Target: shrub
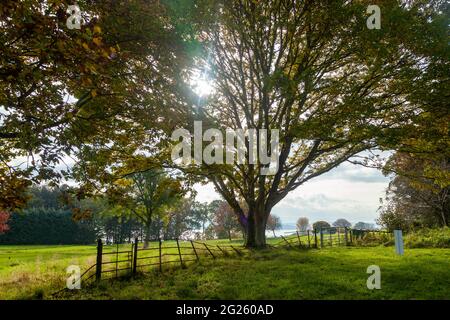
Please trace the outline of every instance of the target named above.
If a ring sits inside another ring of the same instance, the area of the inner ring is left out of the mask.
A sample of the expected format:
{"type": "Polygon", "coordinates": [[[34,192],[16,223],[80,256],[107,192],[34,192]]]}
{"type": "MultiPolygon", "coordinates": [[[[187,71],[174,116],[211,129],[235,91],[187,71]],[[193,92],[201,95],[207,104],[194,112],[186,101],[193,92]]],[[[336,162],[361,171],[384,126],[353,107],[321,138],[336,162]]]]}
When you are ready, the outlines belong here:
{"type": "Polygon", "coordinates": [[[394,244],[392,234],[383,232],[365,232],[363,233],[362,233],[361,237],[354,237],[354,241],[356,245],[361,246],[370,246],[385,245],[385,246],[394,244]]]}
{"type": "MultiPolygon", "coordinates": [[[[404,246],[407,248],[450,248],[450,228],[446,227],[445,228],[433,229],[422,229],[404,234],[404,246]]],[[[383,245],[387,246],[394,245],[395,242],[392,234],[373,232],[369,232],[364,234],[361,238],[354,237],[354,245],[361,246],[370,246],[383,245]]]]}
{"type": "Polygon", "coordinates": [[[444,227],[445,228],[431,229],[427,228],[425,229],[421,229],[417,231],[409,233],[405,236],[404,243],[406,248],[450,248],[450,228],[444,227]]]}

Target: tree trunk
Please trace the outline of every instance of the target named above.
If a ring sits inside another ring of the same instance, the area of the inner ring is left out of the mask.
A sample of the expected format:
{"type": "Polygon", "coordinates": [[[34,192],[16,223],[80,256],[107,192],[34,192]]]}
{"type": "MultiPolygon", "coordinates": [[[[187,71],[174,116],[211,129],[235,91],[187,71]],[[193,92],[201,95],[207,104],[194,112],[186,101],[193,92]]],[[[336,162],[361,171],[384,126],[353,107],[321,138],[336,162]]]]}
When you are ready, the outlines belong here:
{"type": "Polygon", "coordinates": [[[275,239],[276,237],[275,230],[271,230],[273,231],[273,235],[275,239]]]}
{"type": "Polygon", "coordinates": [[[232,231],[228,230],[229,241],[233,240],[231,238],[231,232],[232,231]]]}
{"type": "Polygon", "coordinates": [[[448,226],[448,223],[446,219],[446,214],[445,210],[444,205],[441,207],[440,214],[441,212],[442,225],[443,227],[448,226]]]}
{"type": "Polygon", "coordinates": [[[151,228],[151,223],[147,223],[145,226],[145,236],[144,245],[144,249],[148,248],[150,240],[151,228]]]}
{"type": "Polygon", "coordinates": [[[262,211],[255,212],[249,210],[248,216],[247,231],[247,236],[245,246],[248,248],[266,248],[266,234],[265,234],[267,218],[270,213],[262,211]]]}

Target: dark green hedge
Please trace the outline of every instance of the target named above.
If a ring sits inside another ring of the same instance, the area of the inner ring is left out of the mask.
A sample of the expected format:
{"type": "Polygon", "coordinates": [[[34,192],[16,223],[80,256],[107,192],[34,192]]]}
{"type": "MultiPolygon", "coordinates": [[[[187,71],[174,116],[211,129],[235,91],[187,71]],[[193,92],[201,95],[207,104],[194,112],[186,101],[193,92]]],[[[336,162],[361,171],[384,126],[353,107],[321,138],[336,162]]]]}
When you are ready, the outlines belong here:
{"type": "Polygon", "coordinates": [[[96,235],[94,228],[91,223],[85,221],[78,223],[72,220],[72,214],[70,210],[55,209],[47,208],[32,208],[19,213],[14,213],[11,217],[8,224],[11,229],[4,234],[0,234],[0,244],[86,244],[95,243],[96,235]]]}

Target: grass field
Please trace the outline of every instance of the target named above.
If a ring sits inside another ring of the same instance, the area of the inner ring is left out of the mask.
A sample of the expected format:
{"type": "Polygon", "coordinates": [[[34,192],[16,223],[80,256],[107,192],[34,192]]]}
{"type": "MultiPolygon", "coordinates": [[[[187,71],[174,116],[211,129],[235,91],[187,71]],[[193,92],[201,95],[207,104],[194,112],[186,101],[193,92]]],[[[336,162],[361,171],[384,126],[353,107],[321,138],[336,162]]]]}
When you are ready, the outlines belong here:
{"type": "MultiPolygon", "coordinates": [[[[162,273],[152,272],[132,280],[106,280],[97,285],[88,285],[73,293],[64,293],[56,297],[60,299],[450,299],[450,249],[407,249],[403,257],[395,256],[393,247],[336,247],[313,250],[285,249],[281,248],[249,253],[243,257],[235,256],[215,260],[205,257],[183,269],[174,266],[162,273]],[[366,286],[367,274],[367,266],[376,264],[381,268],[381,290],[368,290],[366,286]]],[[[85,268],[95,262],[95,246],[0,246],[0,299],[13,299],[54,298],[50,294],[64,286],[65,269],[68,265],[77,264],[85,268]]],[[[226,240],[210,242],[211,244],[228,243],[226,240]]]]}
{"type": "MultiPolygon", "coordinates": [[[[0,299],[22,299],[39,298],[43,296],[48,297],[49,294],[63,288],[67,277],[66,268],[71,265],[77,265],[81,267],[82,272],[91,266],[96,263],[96,245],[16,245],[12,246],[6,245],[0,245],[0,299]]],[[[177,253],[176,249],[166,249],[166,247],[172,247],[176,246],[175,241],[165,241],[163,245],[163,252],[171,254],[177,253]]],[[[212,240],[207,243],[213,245],[222,244],[231,244],[229,240],[212,240]]],[[[103,252],[113,252],[118,248],[114,245],[109,246],[104,246],[103,252]]],[[[119,245],[119,251],[131,249],[131,244],[119,245]]],[[[242,240],[233,240],[232,243],[236,245],[240,245],[242,240]]],[[[112,255],[107,258],[114,259],[116,255],[112,255]]],[[[124,258],[124,254],[118,258],[124,258]]],[[[177,260],[176,255],[172,259],[177,260]]],[[[155,246],[155,242],[150,245],[155,246]]]]}

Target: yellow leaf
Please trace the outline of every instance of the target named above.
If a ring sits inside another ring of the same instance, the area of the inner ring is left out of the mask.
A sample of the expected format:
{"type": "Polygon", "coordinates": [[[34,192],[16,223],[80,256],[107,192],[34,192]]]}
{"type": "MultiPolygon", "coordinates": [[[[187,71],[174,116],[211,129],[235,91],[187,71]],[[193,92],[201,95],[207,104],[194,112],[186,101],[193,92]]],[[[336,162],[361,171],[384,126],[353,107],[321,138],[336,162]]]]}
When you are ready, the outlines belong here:
{"type": "Polygon", "coordinates": [[[96,25],[96,27],[95,25],[93,31],[94,29],[94,33],[101,33],[101,28],[100,27],[96,25]]]}
{"type": "Polygon", "coordinates": [[[102,45],[101,44],[101,38],[97,37],[95,37],[94,39],[93,37],[93,42],[98,46],[102,45]]]}

